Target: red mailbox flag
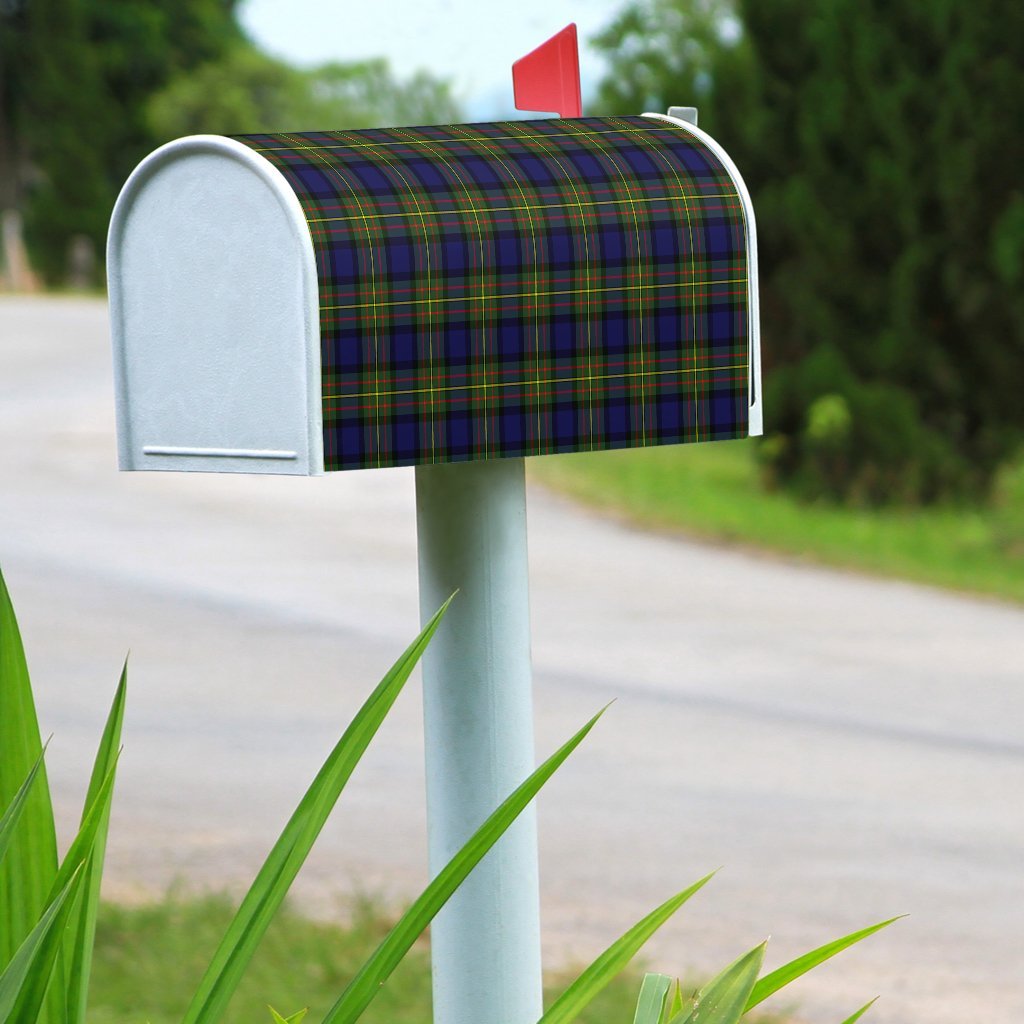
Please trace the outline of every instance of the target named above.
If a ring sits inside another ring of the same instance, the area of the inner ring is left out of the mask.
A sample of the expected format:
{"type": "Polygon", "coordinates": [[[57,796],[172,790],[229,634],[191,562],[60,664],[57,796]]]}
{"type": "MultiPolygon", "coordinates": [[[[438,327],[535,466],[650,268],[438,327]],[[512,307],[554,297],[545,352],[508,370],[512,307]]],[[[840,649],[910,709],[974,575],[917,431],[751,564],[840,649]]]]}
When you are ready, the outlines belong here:
{"type": "Polygon", "coordinates": [[[582,117],[582,111],[576,23],[571,23],[562,30],[525,56],[513,63],[512,70],[515,107],[520,110],[557,112],[561,117],[582,117]]]}

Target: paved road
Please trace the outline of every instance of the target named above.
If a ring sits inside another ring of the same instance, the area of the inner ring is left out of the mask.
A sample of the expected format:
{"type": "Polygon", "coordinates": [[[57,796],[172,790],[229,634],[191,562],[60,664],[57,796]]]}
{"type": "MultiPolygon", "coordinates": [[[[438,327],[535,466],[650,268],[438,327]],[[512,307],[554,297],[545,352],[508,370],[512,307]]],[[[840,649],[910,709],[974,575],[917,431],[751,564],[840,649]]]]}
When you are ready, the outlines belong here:
{"type": "MultiPolygon", "coordinates": [[[[715,967],[770,933],[772,963],[847,930],[900,911],[912,916],[799,985],[801,1020],[835,1021],[878,992],[878,1024],[1019,1024],[1024,1005],[1024,610],[635,532],[534,491],[530,509],[538,746],[547,752],[611,697],[620,699],[540,801],[545,942],[551,962],[587,957],[649,907],[710,868],[725,865],[718,878],[652,946],[652,962],[665,971],[715,967]]],[[[176,878],[235,889],[248,878],[341,726],[417,627],[412,473],[395,469],[308,480],[116,473],[105,308],[99,301],[0,299],[0,560],[14,593],[35,675],[59,812],[70,830],[92,748],[124,653],[131,646],[131,695],[109,864],[109,892],[122,898],[157,893],[176,878]]],[[[299,882],[302,899],[328,914],[342,892],[362,888],[399,898],[423,880],[422,747],[416,686],[400,700],[299,882]]]]}

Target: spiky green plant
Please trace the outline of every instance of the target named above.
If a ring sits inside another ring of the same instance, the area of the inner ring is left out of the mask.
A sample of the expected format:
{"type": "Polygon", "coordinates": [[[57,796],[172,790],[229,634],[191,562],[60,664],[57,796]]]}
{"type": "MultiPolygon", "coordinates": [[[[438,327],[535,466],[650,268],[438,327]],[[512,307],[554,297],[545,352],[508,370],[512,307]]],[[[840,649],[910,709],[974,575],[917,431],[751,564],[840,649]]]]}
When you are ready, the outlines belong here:
{"type": "MultiPolygon", "coordinates": [[[[742,1017],[790,983],[849,947],[888,926],[900,918],[891,918],[818,947],[765,975],[760,975],[767,940],[756,946],[728,966],[692,995],[685,997],[680,983],[663,974],[649,973],[644,976],[637,1003],[633,1024],[739,1024],[742,1017]]],[[[637,949],[638,930],[647,937],[707,881],[706,877],[654,912],[619,939],[574,981],[542,1017],[538,1024],[568,1024],[616,974],[637,949]]],[[[871,1000],[842,1023],[853,1024],[863,1016],[876,1000],[871,1000]]]]}
{"type": "MultiPolygon", "coordinates": [[[[0,1024],[84,1024],[103,861],[127,686],[127,667],[123,671],[96,755],[79,830],[62,861],[57,862],[55,826],[35,708],[22,643],[6,585],[0,573],[0,808],[0,897],[0,1024]]],[[[205,971],[183,1019],[183,1024],[214,1024],[220,1019],[260,942],[351,775],[441,622],[449,599],[396,662],[367,699],[319,771],[257,875],[205,971]]],[[[445,902],[597,722],[600,711],[531,775],[491,815],[407,909],[327,1013],[322,1024],[354,1024],[445,902]]],[[[893,918],[828,943],[759,978],[765,943],[746,953],[689,998],[664,975],[648,974],[641,988],[633,1024],[736,1024],[744,1014],[803,974],[892,922],[893,918]]],[[[616,940],[555,1001],[537,1024],[569,1024],[627,964],[649,938],[711,879],[708,875],[661,904],[616,940]]],[[[273,1024],[301,1024],[304,1009],[285,1018],[270,1008],[273,1024]]],[[[868,1010],[869,1002],[843,1024],[853,1024],[868,1010]]]]}
{"type": "MultiPolygon", "coordinates": [[[[63,860],[57,862],[55,826],[34,702],[19,631],[7,588],[0,574],[0,807],[4,807],[0,828],[0,1024],[84,1024],[103,858],[128,674],[123,671],[93,769],[81,827],[63,860]]],[[[240,906],[210,962],[183,1018],[183,1024],[213,1024],[220,1019],[246,968],[353,771],[440,624],[450,600],[434,616],[372,692],[326,760],[279,837],[240,906]]],[[[353,978],[325,1019],[332,1024],[355,1022],[445,902],[598,721],[600,712],[554,753],[495,810],[416,899],[353,978]]],[[[296,1024],[302,1013],[284,1019],[296,1024]]]]}

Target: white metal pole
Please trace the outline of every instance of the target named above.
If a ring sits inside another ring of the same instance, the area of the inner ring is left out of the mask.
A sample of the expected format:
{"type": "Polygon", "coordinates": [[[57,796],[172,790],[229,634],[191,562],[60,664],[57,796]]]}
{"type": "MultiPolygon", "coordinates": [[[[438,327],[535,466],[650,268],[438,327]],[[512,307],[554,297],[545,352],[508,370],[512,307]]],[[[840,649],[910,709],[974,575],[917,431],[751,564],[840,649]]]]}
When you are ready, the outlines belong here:
{"type": "MultiPolygon", "coordinates": [[[[429,866],[434,875],[482,822],[534,767],[524,459],[512,458],[416,467],[416,482],[421,616],[425,622],[454,590],[460,590],[423,659],[429,866]]],[[[431,931],[433,974],[434,1024],[534,1024],[542,1013],[538,867],[535,814],[530,806],[491,851],[435,919],[431,931]]]]}

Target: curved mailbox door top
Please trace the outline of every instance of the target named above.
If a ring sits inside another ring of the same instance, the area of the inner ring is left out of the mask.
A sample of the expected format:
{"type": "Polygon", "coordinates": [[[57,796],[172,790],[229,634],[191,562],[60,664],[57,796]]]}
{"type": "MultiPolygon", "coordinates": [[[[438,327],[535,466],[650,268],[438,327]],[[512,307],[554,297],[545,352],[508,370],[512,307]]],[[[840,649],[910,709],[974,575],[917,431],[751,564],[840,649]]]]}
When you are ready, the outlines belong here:
{"type": "Polygon", "coordinates": [[[108,273],[113,341],[120,468],[124,469],[309,474],[323,471],[317,271],[308,227],[292,187],[272,164],[233,140],[217,136],[193,136],[168,144],[148,156],[131,175],[116,203],[108,238],[108,273]]]}

